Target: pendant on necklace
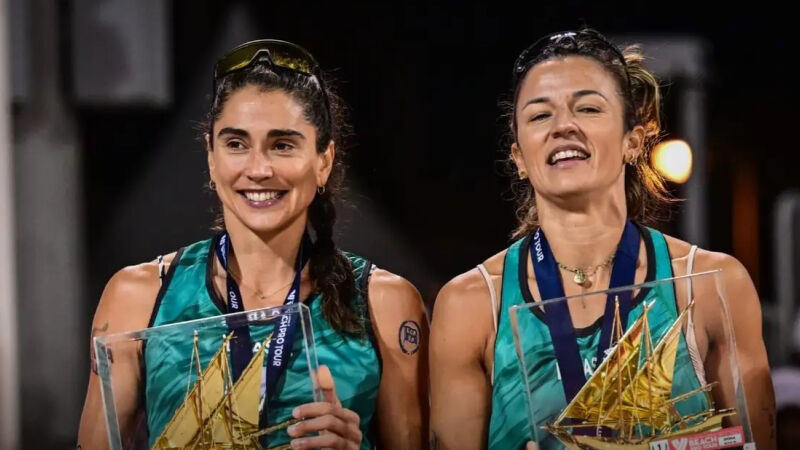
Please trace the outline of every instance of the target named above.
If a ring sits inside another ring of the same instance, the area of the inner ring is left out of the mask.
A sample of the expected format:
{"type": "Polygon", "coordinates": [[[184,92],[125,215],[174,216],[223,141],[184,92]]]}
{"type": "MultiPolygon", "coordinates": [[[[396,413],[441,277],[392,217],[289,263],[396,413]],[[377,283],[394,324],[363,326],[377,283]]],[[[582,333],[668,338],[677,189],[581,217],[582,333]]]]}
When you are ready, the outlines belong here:
{"type": "Polygon", "coordinates": [[[586,278],[584,273],[582,270],[578,269],[579,270],[576,270],[574,275],[573,280],[576,284],[581,285],[586,281],[586,278]]]}

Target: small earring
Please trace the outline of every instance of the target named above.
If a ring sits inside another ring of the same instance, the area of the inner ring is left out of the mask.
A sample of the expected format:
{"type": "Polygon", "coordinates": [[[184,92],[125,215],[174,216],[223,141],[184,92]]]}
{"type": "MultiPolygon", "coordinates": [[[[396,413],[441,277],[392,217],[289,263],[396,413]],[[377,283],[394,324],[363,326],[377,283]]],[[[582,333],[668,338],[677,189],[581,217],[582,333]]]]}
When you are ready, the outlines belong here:
{"type": "Polygon", "coordinates": [[[523,170],[519,172],[519,179],[526,179],[527,177],[527,172],[523,170]]]}
{"type": "Polygon", "coordinates": [[[212,191],[216,191],[216,185],[214,181],[213,180],[209,180],[208,183],[208,188],[212,191]]]}
{"type": "Polygon", "coordinates": [[[317,187],[317,193],[320,195],[324,194],[326,190],[325,184],[317,187]]]}

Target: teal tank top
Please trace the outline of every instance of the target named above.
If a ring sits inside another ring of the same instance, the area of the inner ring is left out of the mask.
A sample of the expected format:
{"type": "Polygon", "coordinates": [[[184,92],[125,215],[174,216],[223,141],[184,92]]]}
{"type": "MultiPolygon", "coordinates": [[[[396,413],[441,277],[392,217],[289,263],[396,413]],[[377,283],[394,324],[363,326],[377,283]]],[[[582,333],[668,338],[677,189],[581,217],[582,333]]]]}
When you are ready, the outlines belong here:
{"type": "MultiPolygon", "coordinates": [[[[335,379],[337,395],[343,406],[358,413],[363,437],[361,449],[372,449],[375,444],[374,426],[377,422],[375,415],[382,365],[369,316],[366,289],[372,264],[363,258],[348,253],[358,288],[351,301],[355,309],[361,315],[366,332],[364,337],[347,335],[335,331],[322,315],[321,294],[313,293],[304,303],[309,307],[319,365],[328,365],[335,379]]],[[[214,240],[208,239],[188,246],[178,251],[162,283],[150,322],[150,327],[221,315],[225,309],[225,302],[214,289],[211,272],[214,254],[211,248],[214,240]]],[[[185,363],[193,348],[192,339],[149,339],[143,348],[144,403],[147,416],[148,442],[152,446],[185,398],[187,385],[187,368],[185,363]]],[[[269,398],[269,421],[271,425],[291,418],[293,408],[304,403],[313,402],[312,392],[308,381],[308,366],[305,358],[293,357],[278,383],[278,396],[269,398]]],[[[204,368],[221,343],[221,336],[201,336],[198,343],[200,354],[207,357],[200,362],[204,368]]],[[[269,446],[288,443],[290,439],[285,429],[269,434],[269,446]]],[[[255,348],[266,338],[267,327],[260,327],[251,337],[255,348]]],[[[297,356],[302,344],[301,339],[296,339],[292,354],[297,356]]]]}
{"type": "MultiPolygon", "coordinates": [[[[526,442],[533,439],[529,425],[527,396],[517,358],[510,320],[509,307],[534,302],[527,281],[527,265],[530,240],[529,236],[517,241],[509,247],[504,261],[501,301],[494,353],[494,379],[492,393],[492,404],[487,447],[491,450],[525,449],[526,442]]],[[[567,405],[562,385],[558,377],[556,359],[543,311],[534,308],[535,313],[519,315],[519,321],[525,320],[526,340],[535,353],[527,352],[526,359],[534,368],[529,375],[536,406],[535,418],[541,450],[563,449],[563,445],[553,436],[540,428],[546,423],[551,423],[567,405]]],[[[678,311],[672,283],[665,283],[641,291],[634,299],[628,322],[632,323],[641,315],[644,302],[659,297],[647,316],[654,344],[664,334],[677,317],[678,311]]],[[[645,243],[648,263],[646,281],[672,278],[671,260],[664,235],[654,229],[638,227],[645,243]]],[[[673,381],[673,393],[681,393],[701,386],[691,362],[685,338],[681,333],[673,381]]],[[[596,359],[596,351],[600,339],[601,319],[590,326],[576,330],[579,350],[587,377],[592,373],[599,363],[596,359]]],[[[702,395],[696,395],[675,405],[682,415],[701,411],[709,406],[702,395]]]]}

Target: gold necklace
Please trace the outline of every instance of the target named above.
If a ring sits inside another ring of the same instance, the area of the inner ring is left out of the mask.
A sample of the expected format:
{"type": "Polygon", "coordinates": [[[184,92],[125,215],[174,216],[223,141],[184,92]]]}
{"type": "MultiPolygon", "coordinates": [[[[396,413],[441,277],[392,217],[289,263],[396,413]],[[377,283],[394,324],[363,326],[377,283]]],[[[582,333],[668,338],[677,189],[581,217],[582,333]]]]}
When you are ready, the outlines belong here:
{"type": "Polygon", "coordinates": [[[606,266],[612,263],[615,257],[615,254],[613,254],[602,263],[595,266],[591,268],[586,269],[578,267],[570,267],[565,265],[560,262],[556,261],[558,267],[566,271],[570,272],[574,274],[573,281],[574,282],[579,285],[582,285],[586,282],[587,278],[594,275],[598,269],[606,266]]]}

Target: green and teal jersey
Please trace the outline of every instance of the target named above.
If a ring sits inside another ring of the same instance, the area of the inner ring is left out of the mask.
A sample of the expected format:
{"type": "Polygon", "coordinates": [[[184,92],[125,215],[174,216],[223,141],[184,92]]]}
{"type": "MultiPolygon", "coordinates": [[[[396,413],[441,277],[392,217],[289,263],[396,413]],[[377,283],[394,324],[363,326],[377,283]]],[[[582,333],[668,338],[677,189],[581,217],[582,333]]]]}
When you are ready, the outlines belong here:
{"type": "MultiPolygon", "coordinates": [[[[309,307],[318,362],[329,367],[335,379],[337,395],[343,406],[358,413],[363,437],[361,449],[372,449],[376,443],[373,429],[382,366],[369,319],[366,289],[371,263],[358,256],[347,254],[353,269],[357,287],[351,300],[355,310],[361,314],[367,331],[363,337],[344,334],[333,329],[323,316],[321,294],[313,293],[303,302],[309,307]]],[[[216,316],[226,311],[225,302],[214,289],[211,270],[214,261],[213,240],[209,239],[188,246],[177,252],[163,281],[150,322],[151,327],[216,316]]],[[[178,338],[150,338],[143,349],[144,396],[150,447],[161,433],[176,411],[184,401],[187,391],[187,375],[191,370],[187,365],[193,350],[193,339],[182,336],[178,338]]],[[[302,350],[302,339],[295,339],[289,365],[277,383],[278,394],[269,398],[269,424],[275,424],[291,418],[293,407],[314,401],[309,378],[309,370],[306,358],[297,356],[302,350]]],[[[203,368],[221,345],[223,335],[198,335],[198,348],[203,368]]],[[[268,327],[251,327],[251,340],[254,354],[266,337],[268,327]]],[[[283,429],[269,435],[269,446],[287,443],[290,439],[283,429]]]]}
{"type": "MultiPolygon", "coordinates": [[[[530,235],[511,244],[505,256],[500,308],[494,352],[494,373],[491,414],[487,447],[491,450],[508,450],[524,448],[527,441],[532,440],[526,391],[516,353],[509,311],[510,307],[534,302],[527,281],[527,266],[530,240],[530,235]]],[[[525,357],[529,367],[526,375],[530,383],[530,394],[534,404],[533,413],[538,433],[541,450],[562,449],[563,445],[553,436],[540,428],[547,423],[552,423],[567,405],[559,374],[555,353],[543,310],[531,308],[518,316],[520,328],[525,330],[525,357]]],[[[634,299],[628,320],[630,325],[641,316],[644,304],[656,299],[648,314],[650,332],[654,343],[668,330],[679,314],[672,283],[663,283],[640,291],[634,299]]],[[[648,263],[646,282],[673,277],[670,255],[664,235],[654,229],[639,227],[646,250],[648,263]]],[[[690,359],[685,337],[680,336],[673,381],[673,394],[686,392],[701,387],[690,359]]],[[[590,327],[575,330],[587,380],[597,366],[596,355],[600,337],[602,320],[598,320],[590,327]]],[[[676,404],[676,408],[683,415],[701,411],[708,407],[705,396],[697,395],[676,404]]]]}

